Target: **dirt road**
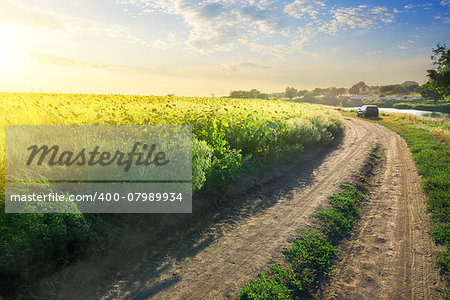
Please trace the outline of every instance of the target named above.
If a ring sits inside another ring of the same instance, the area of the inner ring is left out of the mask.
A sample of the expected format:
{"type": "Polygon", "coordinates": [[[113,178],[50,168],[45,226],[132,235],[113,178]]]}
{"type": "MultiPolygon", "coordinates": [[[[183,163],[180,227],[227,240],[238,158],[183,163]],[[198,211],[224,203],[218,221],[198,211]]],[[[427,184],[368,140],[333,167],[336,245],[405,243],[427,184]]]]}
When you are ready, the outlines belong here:
{"type": "Polygon", "coordinates": [[[434,299],[438,297],[434,287],[439,277],[431,255],[435,247],[427,233],[428,220],[425,212],[425,203],[420,188],[420,181],[404,141],[394,133],[379,125],[356,119],[348,119],[344,136],[328,149],[317,150],[307,154],[294,168],[276,180],[245,193],[234,204],[226,206],[219,214],[200,216],[194,227],[183,229],[158,243],[143,242],[139,249],[139,258],[132,252],[108,254],[103,260],[98,258],[79,263],[64,272],[57,293],[60,299],[228,299],[234,298],[237,292],[260,272],[266,271],[270,265],[283,260],[281,252],[302,226],[314,224],[313,212],[327,203],[327,197],[337,190],[339,185],[361,167],[367,154],[378,142],[385,155],[384,165],[379,174],[373,178],[372,199],[366,206],[364,215],[352,238],[344,244],[345,249],[327,290],[317,297],[341,299],[359,298],[434,299]]]}
{"type": "Polygon", "coordinates": [[[336,265],[330,283],[323,287],[324,292],[319,298],[330,299],[440,299],[437,289],[440,279],[432,256],[436,248],[428,232],[429,222],[428,216],[424,213],[425,207],[425,199],[421,189],[421,179],[417,174],[415,166],[404,139],[381,127],[377,134],[382,140],[384,148],[384,162],[378,173],[372,181],[370,201],[365,204],[363,216],[351,237],[342,246],[342,252],[336,265]]]}

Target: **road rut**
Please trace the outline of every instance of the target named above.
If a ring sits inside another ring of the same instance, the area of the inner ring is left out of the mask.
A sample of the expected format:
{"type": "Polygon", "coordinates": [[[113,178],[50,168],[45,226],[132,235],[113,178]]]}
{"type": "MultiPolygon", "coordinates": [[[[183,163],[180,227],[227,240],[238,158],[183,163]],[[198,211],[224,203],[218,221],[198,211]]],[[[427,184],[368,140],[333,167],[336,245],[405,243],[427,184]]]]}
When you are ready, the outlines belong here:
{"type": "Polygon", "coordinates": [[[343,137],[328,149],[316,150],[305,155],[294,168],[276,180],[253,189],[245,194],[237,203],[224,208],[221,213],[200,217],[197,226],[174,233],[159,245],[143,242],[140,247],[141,257],[132,259],[127,251],[122,255],[114,254],[113,258],[93,259],[80,263],[64,272],[62,283],[58,289],[58,298],[69,299],[74,296],[85,299],[233,299],[243,286],[274,263],[283,261],[282,249],[288,246],[300,228],[318,223],[311,215],[319,208],[327,205],[327,197],[336,191],[341,183],[350,179],[353,174],[361,168],[368,153],[378,144],[385,154],[384,168],[374,179],[370,202],[364,208],[366,212],[351,239],[344,243],[344,249],[328,287],[316,297],[327,299],[346,299],[353,298],[432,299],[438,296],[435,287],[439,279],[432,257],[434,246],[427,232],[428,220],[425,210],[425,201],[420,188],[420,181],[405,142],[396,134],[380,125],[358,119],[346,118],[346,127],[343,137]]]}

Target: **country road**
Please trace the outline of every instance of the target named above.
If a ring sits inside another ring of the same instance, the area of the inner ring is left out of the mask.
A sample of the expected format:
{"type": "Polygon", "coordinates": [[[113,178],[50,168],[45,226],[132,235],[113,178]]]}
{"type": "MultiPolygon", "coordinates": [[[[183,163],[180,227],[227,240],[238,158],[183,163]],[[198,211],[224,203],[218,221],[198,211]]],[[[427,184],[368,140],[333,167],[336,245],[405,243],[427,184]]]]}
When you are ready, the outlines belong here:
{"type": "Polygon", "coordinates": [[[220,212],[199,217],[194,226],[181,229],[167,237],[164,241],[152,242],[141,241],[138,251],[117,251],[78,263],[63,272],[57,288],[57,298],[62,299],[233,299],[243,286],[274,263],[283,261],[282,249],[288,246],[298,230],[306,225],[314,225],[317,221],[311,216],[317,209],[326,205],[328,196],[337,191],[339,184],[347,180],[362,167],[367,154],[377,145],[384,156],[382,164],[371,181],[371,201],[364,204],[362,217],[352,236],[344,242],[331,279],[317,297],[323,299],[435,299],[439,298],[436,287],[439,282],[439,275],[432,256],[435,247],[428,233],[428,217],[425,212],[425,201],[421,189],[420,180],[404,140],[391,131],[377,124],[353,118],[346,118],[346,127],[343,137],[328,148],[315,150],[304,155],[297,164],[278,178],[237,196],[243,198],[232,205],[225,206],[220,212]]]}

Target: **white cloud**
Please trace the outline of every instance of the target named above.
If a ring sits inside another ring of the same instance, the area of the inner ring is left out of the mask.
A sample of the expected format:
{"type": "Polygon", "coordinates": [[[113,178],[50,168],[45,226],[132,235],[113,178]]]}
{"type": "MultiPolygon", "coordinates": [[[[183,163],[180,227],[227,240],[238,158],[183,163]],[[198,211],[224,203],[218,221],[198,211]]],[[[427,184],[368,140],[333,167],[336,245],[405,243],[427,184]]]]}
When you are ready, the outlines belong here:
{"type": "Polygon", "coordinates": [[[339,8],[333,11],[333,18],[330,22],[326,23],[322,26],[321,31],[331,34],[336,34],[339,30],[356,29],[365,29],[377,25],[381,23],[391,23],[395,20],[393,14],[389,12],[385,7],[376,7],[371,9],[367,9],[367,6],[357,6],[359,7],[345,8],[339,8]]]}
{"type": "Polygon", "coordinates": [[[316,20],[319,13],[319,10],[324,8],[326,6],[323,2],[315,0],[295,0],[294,2],[287,4],[284,8],[284,12],[288,15],[292,16],[299,19],[309,17],[314,20],[316,20]]]}
{"type": "Polygon", "coordinates": [[[243,46],[256,54],[283,57],[293,53],[304,52],[304,48],[309,44],[311,39],[319,34],[335,34],[342,30],[368,28],[393,22],[394,18],[393,12],[382,6],[370,7],[364,4],[356,7],[328,9],[323,1],[315,0],[294,0],[280,7],[280,2],[265,0],[225,0],[221,1],[207,0],[200,2],[193,2],[186,0],[171,0],[167,1],[157,0],[120,0],[120,3],[130,5],[135,8],[137,14],[151,14],[156,13],[174,16],[183,23],[185,30],[179,37],[187,47],[203,53],[210,53],[216,51],[230,51],[243,46]],[[270,37],[275,37],[276,41],[268,41],[270,37]],[[303,20],[303,24],[297,24],[303,20]]]}
{"type": "Polygon", "coordinates": [[[55,40],[62,37],[70,37],[83,35],[96,36],[105,36],[113,38],[117,38],[125,42],[143,45],[149,47],[163,49],[167,49],[176,45],[175,36],[171,34],[164,40],[160,40],[148,41],[134,36],[130,30],[124,26],[105,24],[94,20],[55,13],[9,1],[0,0],[0,22],[5,22],[22,28],[26,28],[44,33],[48,36],[53,36],[55,40]]]}
{"type": "Polygon", "coordinates": [[[233,62],[222,63],[221,66],[221,70],[225,72],[250,71],[260,71],[269,69],[270,67],[263,65],[251,62],[235,61],[231,61],[233,62]]]}
{"type": "Polygon", "coordinates": [[[441,2],[440,0],[440,5],[445,7],[446,6],[450,7],[450,1],[448,0],[442,0],[441,2]]]}
{"type": "Polygon", "coordinates": [[[410,36],[410,39],[406,41],[397,41],[397,45],[396,47],[403,50],[406,49],[410,48],[410,47],[417,42],[415,41],[419,38],[416,36],[410,36]]]}
{"type": "Polygon", "coordinates": [[[383,53],[383,52],[379,50],[377,51],[369,51],[365,53],[365,55],[370,57],[373,56],[379,55],[383,53]]]}

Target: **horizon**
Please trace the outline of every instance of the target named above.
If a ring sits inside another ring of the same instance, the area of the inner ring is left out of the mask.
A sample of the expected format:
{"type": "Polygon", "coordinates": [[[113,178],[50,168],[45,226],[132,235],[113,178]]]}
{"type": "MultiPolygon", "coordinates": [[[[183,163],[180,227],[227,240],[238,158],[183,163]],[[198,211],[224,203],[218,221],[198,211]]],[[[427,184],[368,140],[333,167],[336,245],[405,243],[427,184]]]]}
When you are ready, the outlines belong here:
{"type": "Polygon", "coordinates": [[[254,88],[265,93],[281,93],[288,85],[301,90],[332,87],[350,87],[361,80],[370,86],[397,84],[407,81],[415,81],[421,84],[426,80],[426,70],[432,68],[431,53],[436,44],[448,42],[450,28],[449,1],[405,1],[393,3],[388,1],[369,1],[356,5],[349,1],[290,0],[286,1],[208,1],[199,2],[178,0],[167,1],[127,0],[78,1],[26,0],[14,1],[0,0],[0,36],[4,42],[0,50],[0,90],[7,92],[28,92],[102,94],[200,96],[227,96],[231,90],[249,90],[254,88]]]}

